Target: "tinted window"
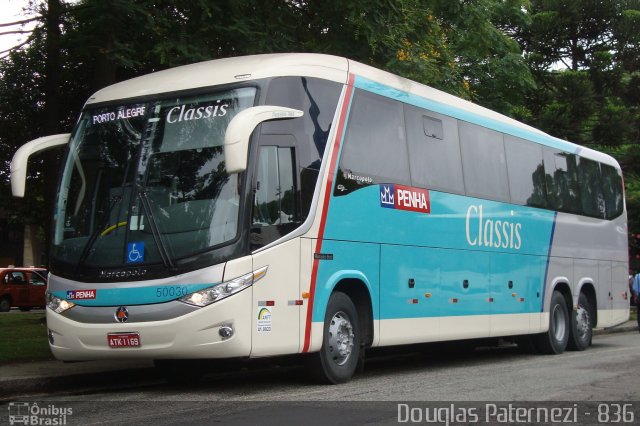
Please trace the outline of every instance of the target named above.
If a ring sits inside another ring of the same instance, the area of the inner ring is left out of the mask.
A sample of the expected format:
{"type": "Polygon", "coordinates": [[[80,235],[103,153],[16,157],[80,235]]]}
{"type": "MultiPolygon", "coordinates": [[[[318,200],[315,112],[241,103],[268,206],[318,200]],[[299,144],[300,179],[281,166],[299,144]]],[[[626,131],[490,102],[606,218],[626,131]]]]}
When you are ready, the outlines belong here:
{"type": "Polygon", "coordinates": [[[462,161],[464,173],[464,181],[467,195],[477,197],[509,202],[509,191],[503,137],[501,133],[459,120],[460,145],[462,152],[462,161]]]}
{"type": "Polygon", "coordinates": [[[404,110],[409,156],[411,179],[414,186],[441,190],[454,193],[464,193],[464,189],[457,123],[455,119],[419,109],[405,104],[404,110]]]}
{"type": "Polygon", "coordinates": [[[254,248],[260,247],[272,242],[296,228],[300,223],[297,205],[297,196],[296,181],[294,173],[295,165],[294,148],[267,146],[260,147],[258,170],[253,212],[253,220],[251,234],[251,243],[254,248]]]}
{"type": "Polygon", "coordinates": [[[564,212],[581,214],[582,208],[580,201],[578,184],[577,179],[577,155],[546,148],[544,150],[544,159],[546,178],[547,192],[549,208],[564,212]]]}
{"type": "Polygon", "coordinates": [[[505,148],[507,160],[511,201],[516,204],[525,205],[543,208],[547,206],[546,200],[545,177],[543,158],[543,151],[541,146],[509,135],[505,135],[505,148]]]}
{"type": "Polygon", "coordinates": [[[338,177],[338,183],[349,189],[354,189],[360,186],[375,183],[393,183],[410,184],[410,176],[406,145],[402,104],[392,100],[360,90],[356,90],[351,108],[346,139],[342,152],[338,177]]]}
{"type": "Polygon", "coordinates": [[[612,219],[621,215],[623,211],[623,187],[622,178],[618,171],[612,166],[601,164],[601,173],[602,177],[601,181],[602,187],[602,191],[605,204],[606,216],[607,219],[612,219]]]}
{"type": "Polygon", "coordinates": [[[286,144],[296,147],[302,220],[306,218],[309,212],[321,164],[342,86],[337,83],[320,79],[301,77],[280,77],[272,80],[269,84],[264,104],[282,106],[301,110],[305,113],[302,118],[291,120],[270,121],[261,124],[261,135],[273,135],[269,140],[269,144],[282,145],[282,141],[286,139],[286,144]]]}
{"type": "Polygon", "coordinates": [[[600,164],[592,160],[580,157],[578,167],[578,181],[580,193],[581,209],[582,214],[593,217],[605,218],[605,203],[602,191],[602,187],[600,169],[600,164]]]}

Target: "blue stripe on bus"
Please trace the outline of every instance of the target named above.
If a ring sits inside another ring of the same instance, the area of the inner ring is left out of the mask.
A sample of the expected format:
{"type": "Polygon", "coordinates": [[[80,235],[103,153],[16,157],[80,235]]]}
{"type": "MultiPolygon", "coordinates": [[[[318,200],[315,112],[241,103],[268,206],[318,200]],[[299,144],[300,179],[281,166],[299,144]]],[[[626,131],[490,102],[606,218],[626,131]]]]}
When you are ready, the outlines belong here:
{"type": "Polygon", "coordinates": [[[175,300],[191,293],[216,285],[212,283],[205,283],[201,284],[178,284],[140,287],[114,288],[94,288],[95,292],[95,299],[78,299],[70,298],[70,293],[74,290],[66,291],[53,291],[52,294],[59,298],[71,301],[76,304],[82,306],[109,306],[132,305],[138,305],[162,303],[175,300]]]}
{"type": "Polygon", "coordinates": [[[486,117],[475,114],[472,112],[406,92],[375,82],[362,77],[357,77],[355,81],[355,87],[425,109],[472,123],[514,136],[533,141],[549,147],[576,154],[581,150],[581,147],[563,140],[544,134],[539,133],[486,117]]]}
{"type": "Polygon", "coordinates": [[[539,313],[542,303],[541,295],[554,224],[555,212],[434,191],[430,191],[430,214],[381,207],[379,185],[372,185],[343,196],[332,197],[322,248],[323,253],[333,253],[333,260],[320,262],[312,321],[322,321],[324,314],[322,309],[335,285],[343,278],[354,278],[360,273],[372,296],[373,311],[375,319],[388,319],[436,316],[477,315],[496,313],[539,313]],[[414,279],[413,289],[407,284],[410,279],[414,279]],[[466,279],[469,287],[462,287],[466,279]],[[346,277],[340,275],[349,271],[346,277]]]}

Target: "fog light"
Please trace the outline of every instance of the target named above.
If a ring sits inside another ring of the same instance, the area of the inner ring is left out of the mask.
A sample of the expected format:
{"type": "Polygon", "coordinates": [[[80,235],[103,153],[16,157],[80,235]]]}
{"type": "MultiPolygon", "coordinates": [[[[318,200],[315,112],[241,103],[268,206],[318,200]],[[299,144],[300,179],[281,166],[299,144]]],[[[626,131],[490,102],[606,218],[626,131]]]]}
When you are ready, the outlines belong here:
{"type": "Polygon", "coordinates": [[[224,340],[225,340],[233,336],[234,332],[234,331],[231,325],[224,325],[220,327],[219,332],[220,337],[224,340]]]}
{"type": "Polygon", "coordinates": [[[53,345],[54,345],[54,338],[53,333],[49,328],[48,330],[48,339],[50,344],[53,345]]]}

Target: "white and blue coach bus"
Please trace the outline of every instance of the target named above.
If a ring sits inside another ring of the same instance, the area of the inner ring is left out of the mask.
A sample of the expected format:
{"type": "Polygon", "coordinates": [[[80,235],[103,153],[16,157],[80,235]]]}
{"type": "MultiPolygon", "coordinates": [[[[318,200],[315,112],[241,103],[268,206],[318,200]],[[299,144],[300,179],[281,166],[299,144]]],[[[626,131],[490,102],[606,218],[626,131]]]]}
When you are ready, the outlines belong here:
{"type": "Polygon", "coordinates": [[[54,216],[47,312],[48,335],[52,352],[59,359],[147,358],[176,369],[176,360],[259,357],[307,352],[312,369],[322,380],[334,383],[350,380],[366,348],[414,343],[510,336],[532,343],[541,352],[559,354],[567,348],[583,350],[591,344],[592,328],[616,326],[629,318],[627,225],[621,168],[610,156],[558,139],[502,115],[434,89],[344,58],[310,54],[276,54],[215,60],[154,73],[101,89],[88,100],[72,134],[48,136],[28,143],[15,154],[11,170],[14,195],[23,195],[27,157],[36,151],[68,143],[54,216]]]}

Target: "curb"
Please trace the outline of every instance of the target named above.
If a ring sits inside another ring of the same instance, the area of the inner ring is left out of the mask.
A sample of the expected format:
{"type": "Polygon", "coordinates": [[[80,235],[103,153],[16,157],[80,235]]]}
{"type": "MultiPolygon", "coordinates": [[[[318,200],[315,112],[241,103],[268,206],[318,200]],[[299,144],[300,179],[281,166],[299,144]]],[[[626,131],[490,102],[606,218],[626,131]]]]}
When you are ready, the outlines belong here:
{"type": "Polygon", "coordinates": [[[634,332],[639,330],[638,326],[634,324],[630,325],[625,324],[621,326],[611,328],[603,329],[593,329],[593,335],[599,335],[612,334],[626,332],[634,332]]]}
{"type": "Polygon", "coordinates": [[[154,368],[138,368],[130,369],[126,368],[115,371],[90,372],[60,376],[15,378],[0,381],[0,402],[15,400],[16,396],[32,394],[41,394],[54,391],[56,392],[73,391],[81,394],[90,389],[97,389],[122,388],[132,386],[138,386],[143,383],[158,383],[162,381],[154,368]]]}

